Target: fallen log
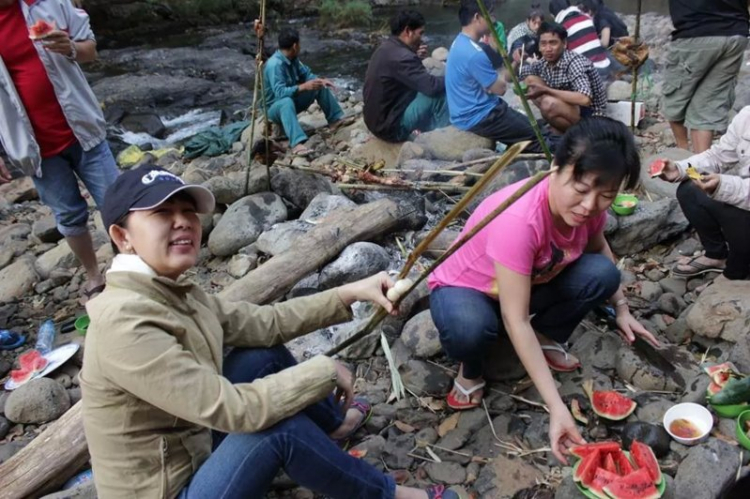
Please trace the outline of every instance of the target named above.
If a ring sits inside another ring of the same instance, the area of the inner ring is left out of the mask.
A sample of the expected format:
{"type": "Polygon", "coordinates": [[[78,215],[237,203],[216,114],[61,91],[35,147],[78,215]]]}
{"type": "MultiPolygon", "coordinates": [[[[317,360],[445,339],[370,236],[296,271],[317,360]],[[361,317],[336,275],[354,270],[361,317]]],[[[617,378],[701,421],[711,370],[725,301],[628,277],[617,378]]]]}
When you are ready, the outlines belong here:
{"type": "Polygon", "coordinates": [[[37,497],[57,490],[88,461],[89,457],[81,415],[81,402],[79,401],[59,419],[53,423],[42,433],[0,466],[0,499],[17,499],[29,497],[37,497]]]}
{"type": "Polygon", "coordinates": [[[338,210],[334,216],[329,217],[297,240],[291,249],[272,258],[231,285],[221,292],[220,296],[231,301],[243,300],[261,304],[283,297],[299,280],[312,273],[336,256],[347,246],[353,242],[371,240],[403,227],[412,213],[409,209],[390,199],[379,200],[346,210],[338,210]]]}

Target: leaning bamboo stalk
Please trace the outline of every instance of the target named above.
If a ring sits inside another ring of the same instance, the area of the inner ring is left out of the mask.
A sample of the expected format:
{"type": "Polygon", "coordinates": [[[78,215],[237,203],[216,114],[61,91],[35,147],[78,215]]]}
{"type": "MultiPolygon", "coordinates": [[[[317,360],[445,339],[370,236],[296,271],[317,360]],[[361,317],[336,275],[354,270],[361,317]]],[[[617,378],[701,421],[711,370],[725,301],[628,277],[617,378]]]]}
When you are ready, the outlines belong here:
{"type": "Polygon", "coordinates": [[[521,87],[517,76],[511,64],[509,56],[505,47],[501,41],[490,15],[483,1],[484,0],[476,0],[483,16],[489,27],[497,46],[498,51],[502,57],[506,69],[511,77],[514,89],[521,100],[524,110],[531,126],[548,161],[552,163],[552,154],[543,136],[529,104],[525,93],[521,87]]]}
{"type": "MultiPolygon", "coordinates": [[[[394,304],[395,307],[440,265],[509,207],[553,172],[555,168],[538,173],[529,179],[526,183],[488,215],[476,226],[457,241],[422,273],[414,283],[394,304]]],[[[385,309],[379,308],[362,330],[356,333],[328,351],[326,355],[331,356],[352,345],[372,332],[387,315],[385,309]]]]}
{"type": "Polygon", "coordinates": [[[387,190],[410,191],[439,191],[443,190],[455,193],[464,193],[469,191],[468,187],[461,186],[445,183],[430,183],[406,185],[371,184],[346,184],[336,183],[335,186],[343,190],[387,190]]]}
{"type": "MultiPolygon", "coordinates": [[[[635,64],[632,71],[631,106],[631,131],[635,134],[636,122],[635,118],[636,114],[636,103],[637,95],[638,77],[639,65],[635,64]]],[[[634,45],[638,46],[640,39],[640,30],[642,10],[642,0],[638,0],[635,31],[634,36],[634,45]]]]}

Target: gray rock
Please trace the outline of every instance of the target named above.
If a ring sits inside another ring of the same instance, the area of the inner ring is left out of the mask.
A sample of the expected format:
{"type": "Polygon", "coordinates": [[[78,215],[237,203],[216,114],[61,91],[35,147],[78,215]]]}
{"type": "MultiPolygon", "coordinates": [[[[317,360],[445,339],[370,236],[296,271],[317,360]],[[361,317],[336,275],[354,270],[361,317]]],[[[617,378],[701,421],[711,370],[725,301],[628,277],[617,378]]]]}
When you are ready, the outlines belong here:
{"type": "Polygon", "coordinates": [[[30,257],[22,257],[0,271],[0,303],[17,300],[30,291],[39,277],[34,266],[34,260],[30,257]]]}
{"type": "Polygon", "coordinates": [[[426,181],[439,180],[440,175],[431,172],[444,169],[446,166],[454,164],[453,162],[428,159],[421,159],[417,158],[403,161],[400,165],[401,171],[400,173],[405,179],[415,181],[419,180],[426,181]]]}
{"type": "Polygon", "coordinates": [[[620,81],[613,81],[609,86],[607,90],[607,99],[610,101],[630,101],[632,93],[632,88],[630,82],[620,81]]]}
{"type": "Polygon", "coordinates": [[[730,351],[729,354],[728,360],[734,363],[738,370],[743,373],[750,373],[750,335],[745,335],[737,340],[737,341],[730,351]]]}
{"type": "Polygon", "coordinates": [[[632,215],[618,218],[618,228],[613,232],[605,229],[610,245],[614,252],[621,255],[638,253],[685,231],[689,225],[676,200],[665,198],[652,202],[641,200],[636,210],[632,215]]]}
{"type": "Polygon", "coordinates": [[[0,464],[4,463],[24,447],[29,441],[20,441],[16,440],[16,441],[9,442],[4,444],[0,444],[0,464]]]}
{"type": "Polygon", "coordinates": [[[299,219],[307,222],[317,222],[324,219],[333,212],[341,208],[351,208],[357,206],[354,202],[348,198],[342,195],[334,195],[323,192],[315,196],[300,216],[299,219]]]}
{"type": "Polygon", "coordinates": [[[434,482],[448,484],[450,485],[461,484],[466,480],[466,469],[459,464],[454,462],[442,462],[440,463],[428,463],[425,469],[428,475],[434,482]]]}
{"type": "Polygon", "coordinates": [[[713,499],[722,491],[734,481],[739,461],[739,449],[715,438],[711,438],[704,444],[692,447],[687,456],[679,466],[675,478],[675,497],[679,498],[706,499],[713,499]]]}
{"type": "Polygon", "coordinates": [[[433,427],[428,427],[418,431],[415,436],[415,442],[417,446],[423,447],[427,445],[431,445],[436,443],[439,438],[437,431],[433,427]]]}
{"type": "Polygon", "coordinates": [[[478,194],[469,204],[469,211],[473,212],[482,201],[495,192],[511,184],[527,178],[541,171],[549,169],[549,163],[544,160],[526,160],[524,161],[517,161],[503,169],[504,170],[491,180],[485,189],[478,194]]]}
{"type": "Polygon", "coordinates": [[[72,488],[64,490],[51,494],[43,496],[42,499],[97,499],[98,495],[96,490],[94,481],[92,480],[72,488]]]}
{"type": "Polygon", "coordinates": [[[10,428],[10,424],[8,420],[0,415],[0,440],[4,439],[8,432],[10,428]]]}
{"type": "Polygon", "coordinates": [[[58,231],[56,222],[54,216],[48,215],[35,221],[32,226],[32,235],[38,240],[44,243],[55,243],[59,241],[63,238],[62,234],[58,231]]]}
{"type": "Polygon", "coordinates": [[[407,162],[411,160],[424,158],[425,154],[425,149],[421,146],[412,142],[405,142],[402,146],[397,159],[396,162],[398,166],[403,166],[407,162]]]}
{"type": "Polygon", "coordinates": [[[430,309],[419,313],[409,320],[404,327],[401,337],[404,343],[416,358],[430,358],[440,353],[442,349],[437,329],[432,320],[430,309]]]}
{"type": "Polygon", "coordinates": [[[366,242],[357,242],[344,249],[337,259],[324,267],[321,271],[319,284],[322,289],[328,289],[361,279],[370,276],[387,269],[390,263],[390,259],[386,250],[377,244],[366,242]]]}
{"type": "Polygon", "coordinates": [[[373,460],[378,463],[385,450],[387,442],[385,438],[379,435],[375,435],[367,438],[353,447],[353,450],[366,452],[365,459],[373,460]]]}
{"type": "Polygon", "coordinates": [[[511,343],[506,333],[498,336],[498,341],[494,342],[488,350],[484,364],[484,378],[489,381],[498,382],[518,380],[526,376],[526,372],[511,343]]]}
{"type": "Polygon", "coordinates": [[[687,381],[686,386],[685,393],[680,401],[684,403],[689,402],[705,405],[706,403],[706,391],[711,381],[709,377],[702,373],[687,381]]]}
{"type": "Polygon", "coordinates": [[[11,204],[38,199],[38,195],[35,186],[31,177],[22,177],[13,180],[6,184],[0,186],[0,199],[3,199],[11,204]]]}
{"type": "Polygon", "coordinates": [[[446,433],[438,442],[438,446],[452,450],[456,450],[462,448],[469,440],[473,433],[467,428],[456,428],[446,433]]]}
{"type": "MultiPolygon", "coordinates": [[[[429,244],[423,255],[429,258],[436,259],[440,257],[450,246],[455,241],[456,241],[460,233],[458,230],[449,229],[445,229],[429,244]]],[[[420,244],[425,239],[429,233],[429,231],[425,231],[417,234],[416,239],[416,244],[420,244]]]]}
{"type": "MultiPolygon", "coordinates": [[[[398,338],[401,339],[401,335],[404,327],[409,318],[417,312],[417,306],[426,307],[428,302],[429,292],[426,281],[422,281],[414,290],[402,300],[399,306],[399,311],[397,315],[388,315],[381,323],[380,328],[389,340],[398,338]]],[[[414,281],[417,276],[415,275],[408,276],[414,281]]]]}
{"type": "MultiPolygon", "coordinates": [[[[12,363],[10,361],[0,358],[0,378],[4,378],[6,374],[10,371],[12,367],[12,363]]],[[[5,328],[4,320],[3,323],[0,323],[0,328],[6,329],[5,328]]],[[[0,410],[0,413],[2,413],[2,410],[0,410]]]]}
{"type": "Polygon", "coordinates": [[[549,417],[538,413],[530,413],[531,418],[529,423],[524,432],[524,439],[527,441],[531,448],[540,448],[548,445],[549,437],[549,417]]]}
{"type": "MultiPolygon", "coordinates": [[[[555,492],[554,499],[580,499],[581,495],[580,491],[577,486],[575,481],[573,480],[572,473],[569,473],[564,476],[562,483],[559,486],[555,492]]],[[[570,470],[570,467],[565,469],[570,470]]]]}
{"type": "Polygon", "coordinates": [[[687,290],[687,283],[685,279],[669,278],[661,279],[660,284],[665,293],[672,293],[678,296],[681,296],[685,294],[687,290]]]}
{"type": "Polygon", "coordinates": [[[473,454],[481,457],[494,458],[503,452],[495,444],[494,434],[497,434],[499,438],[506,439],[508,435],[511,422],[511,415],[504,413],[495,417],[492,421],[492,429],[489,424],[485,425],[472,435],[470,448],[473,454]]]}
{"type": "Polygon", "coordinates": [[[469,132],[462,131],[452,126],[439,129],[433,131],[420,134],[414,142],[423,147],[426,153],[434,159],[449,161],[460,161],[465,151],[478,148],[491,149],[494,147],[492,140],[479,136],[469,132]]]}
{"type": "Polygon", "coordinates": [[[676,370],[672,373],[664,371],[651,362],[643,351],[629,346],[624,346],[619,349],[616,360],[616,369],[619,376],[624,380],[643,390],[657,390],[680,391],[685,388],[687,379],[692,379],[698,371],[694,361],[689,353],[685,350],[672,345],[663,345],[659,350],[676,370]]]}
{"type": "Polygon", "coordinates": [[[0,393],[0,414],[4,414],[5,412],[5,405],[10,394],[10,392],[3,392],[5,393],[0,393]]]}
{"type": "Polygon", "coordinates": [[[640,421],[657,424],[661,423],[665,412],[674,405],[673,401],[665,399],[662,399],[653,401],[640,406],[636,411],[636,415],[640,421]]]}
{"type": "Polygon", "coordinates": [[[731,281],[722,279],[716,282],[701,293],[687,316],[687,323],[689,327],[695,334],[709,338],[720,338],[732,342],[736,342],[746,337],[749,323],[750,311],[750,281],[731,281]]]}
{"type": "Polygon", "coordinates": [[[570,353],[577,357],[581,362],[582,366],[587,369],[591,367],[603,370],[614,369],[616,354],[622,343],[615,335],[610,334],[604,335],[596,331],[586,331],[582,336],[578,338],[570,349],[570,353]]]}
{"type": "Polygon", "coordinates": [[[669,340],[671,342],[675,344],[682,344],[690,339],[692,335],[692,331],[688,328],[686,319],[684,314],[679,317],[664,330],[664,334],[669,340]]]}
{"type": "Polygon", "coordinates": [[[510,458],[500,454],[482,469],[475,485],[476,490],[486,497],[514,497],[519,491],[532,487],[542,480],[544,475],[538,468],[522,458],[510,458]]]}
{"type": "Polygon", "coordinates": [[[137,133],[144,133],[160,139],[164,138],[166,131],[166,127],[158,114],[154,112],[139,112],[137,113],[127,113],[120,121],[120,125],[127,130],[137,133]]]}
{"type": "Polygon", "coordinates": [[[288,293],[288,298],[292,298],[311,295],[320,291],[319,284],[320,273],[315,273],[307,276],[298,282],[288,293]]]}
{"type": "Polygon", "coordinates": [[[225,176],[213,176],[201,184],[212,192],[216,200],[217,204],[223,204],[230,205],[234,203],[245,196],[266,191],[268,188],[268,176],[265,168],[251,168],[247,177],[245,172],[237,172],[231,173],[225,176]]]}
{"type": "Polygon", "coordinates": [[[57,246],[41,255],[37,260],[35,265],[39,276],[43,279],[48,279],[53,270],[60,269],[67,269],[72,268],[78,265],[78,261],[66,241],[61,241],[57,246]]]}
{"type": "Polygon", "coordinates": [[[404,386],[418,395],[427,395],[442,396],[448,393],[452,385],[453,380],[444,370],[432,364],[416,360],[410,360],[399,368],[404,386]]]}
{"type": "Polygon", "coordinates": [[[70,398],[67,392],[61,384],[49,378],[39,378],[30,381],[13,391],[7,400],[5,409],[6,417],[11,421],[24,424],[36,424],[48,422],[58,418],[70,408],[70,398]]]}
{"type": "Polygon", "coordinates": [[[235,253],[240,249],[256,241],[262,232],[275,224],[286,220],[287,214],[286,206],[278,195],[270,193],[261,193],[245,197],[232,204],[223,215],[210,235],[208,241],[208,247],[215,256],[228,256],[235,253]]]}
{"type": "Polygon", "coordinates": [[[650,303],[657,301],[663,293],[661,286],[657,283],[650,281],[641,281],[636,284],[635,289],[637,296],[650,303]]]}
{"type": "Polygon", "coordinates": [[[408,455],[414,447],[415,439],[413,434],[402,434],[388,439],[383,454],[383,460],[388,467],[392,469],[408,469],[413,463],[415,459],[408,455]]]}
{"type": "Polygon", "coordinates": [[[657,305],[660,310],[674,317],[679,316],[681,312],[685,309],[686,305],[685,301],[680,297],[672,293],[664,293],[658,300],[657,305]]]}
{"type": "Polygon", "coordinates": [[[243,254],[235,254],[230,260],[227,265],[227,272],[236,279],[239,279],[247,274],[251,270],[257,267],[258,255],[256,254],[247,255],[243,254]]]}
{"type": "Polygon", "coordinates": [[[665,456],[669,453],[670,449],[671,438],[665,429],[661,425],[644,422],[632,422],[626,424],[622,431],[621,435],[623,448],[629,449],[633,441],[636,440],[650,446],[657,458],[661,458],[665,456]]]}
{"type": "Polygon", "coordinates": [[[303,211],[319,193],[340,194],[339,190],[327,179],[320,175],[287,168],[279,168],[275,174],[272,173],[272,178],[271,183],[273,191],[292,203],[298,210],[303,211]]]}
{"type": "Polygon", "coordinates": [[[301,220],[294,220],[275,225],[261,234],[256,241],[257,249],[261,252],[271,255],[277,255],[286,251],[292,247],[297,239],[305,234],[314,227],[313,225],[301,220]]]}
{"type": "Polygon", "coordinates": [[[648,279],[652,281],[658,282],[659,281],[665,277],[665,273],[658,269],[649,269],[645,274],[648,279]]]}
{"type": "Polygon", "coordinates": [[[474,433],[483,427],[488,425],[488,422],[486,414],[482,408],[478,408],[462,411],[456,428],[467,429],[470,433],[474,433]]]}
{"type": "Polygon", "coordinates": [[[385,198],[390,199],[397,203],[402,222],[398,229],[405,230],[418,230],[422,228],[427,221],[425,197],[419,193],[411,191],[369,191],[347,190],[346,195],[359,204],[367,203],[385,198]]]}
{"type": "Polygon", "coordinates": [[[491,149],[471,149],[464,152],[461,161],[466,162],[474,161],[498,155],[497,152],[491,149]]]}

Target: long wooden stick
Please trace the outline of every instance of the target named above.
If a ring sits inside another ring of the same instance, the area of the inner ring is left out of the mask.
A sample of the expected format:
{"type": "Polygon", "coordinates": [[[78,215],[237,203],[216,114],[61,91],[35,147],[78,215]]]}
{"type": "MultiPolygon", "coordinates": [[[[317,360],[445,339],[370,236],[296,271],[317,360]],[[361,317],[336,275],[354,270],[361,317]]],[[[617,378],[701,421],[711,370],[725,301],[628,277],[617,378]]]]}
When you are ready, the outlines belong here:
{"type": "Polygon", "coordinates": [[[529,122],[533,129],[547,160],[552,163],[552,154],[543,136],[529,104],[525,93],[521,87],[517,76],[513,68],[507,51],[501,40],[483,0],[477,0],[478,5],[489,27],[497,46],[498,51],[502,57],[505,66],[512,79],[513,85],[517,94],[520,98],[529,122]]]}
{"type": "MultiPolygon", "coordinates": [[[[476,226],[457,241],[423,272],[414,283],[394,304],[396,306],[440,265],[509,207],[553,172],[555,168],[538,173],[532,177],[520,188],[483,219],[476,226]]],[[[332,356],[355,343],[372,332],[387,315],[385,309],[379,308],[362,330],[356,333],[328,351],[325,355],[332,356]]]]}
{"type": "MultiPolygon", "coordinates": [[[[635,64],[632,71],[631,106],[631,130],[634,134],[636,126],[636,104],[638,80],[639,65],[635,64]]],[[[637,48],[640,38],[640,30],[642,10],[642,0],[638,0],[635,31],[634,36],[634,44],[637,48]]]]}

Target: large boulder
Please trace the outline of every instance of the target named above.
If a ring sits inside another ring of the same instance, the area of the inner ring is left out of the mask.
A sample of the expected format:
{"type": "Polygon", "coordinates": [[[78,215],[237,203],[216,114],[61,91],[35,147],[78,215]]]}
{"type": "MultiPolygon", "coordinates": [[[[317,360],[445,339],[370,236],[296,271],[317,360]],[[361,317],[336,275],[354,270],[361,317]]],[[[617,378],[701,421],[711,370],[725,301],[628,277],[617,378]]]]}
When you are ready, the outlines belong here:
{"type": "Polygon", "coordinates": [[[320,272],[319,285],[321,289],[328,289],[373,275],[388,268],[390,261],[387,251],[382,247],[376,244],[367,242],[357,242],[344,249],[336,260],[325,266],[320,272]]]}
{"type": "Polygon", "coordinates": [[[39,257],[36,262],[36,270],[43,279],[48,279],[52,271],[56,269],[69,269],[79,264],[73,252],[65,241],[61,241],[57,246],[46,252],[39,257]]]}
{"type": "Polygon", "coordinates": [[[482,201],[494,193],[509,185],[530,177],[541,171],[549,169],[549,163],[545,160],[524,160],[522,161],[517,161],[508,166],[490,181],[490,183],[473,199],[469,205],[469,210],[473,212],[482,201]]]}
{"type": "Polygon", "coordinates": [[[704,337],[721,339],[733,342],[744,340],[747,335],[750,315],[750,281],[731,281],[722,279],[716,281],[699,296],[694,305],[687,314],[687,326],[696,334],[704,337]]]}
{"type": "Polygon", "coordinates": [[[302,220],[293,220],[274,225],[271,229],[266,231],[261,234],[256,243],[257,249],[265,254],[275,255],[279,254],[291,248],[296,240],[315,226],[302,220]]]}
{"type": "Polygon", "coordinates": [[[31,177],[23,177],[21,178],[15,179],[8,183],[0,186],[0,199],[3,199],[10,204],[37,199],[38,195],[35,186],[31,177]]]}
{"type": "Polygon", "coordinates": [[[397,166],[400,153],[403,143],[392,143],[384,141],[373,136],[364,143],[353,147],[350,154],[351,158],[363,163],[375,163],[384,160],[386,168],[393,168],[397,166]]]}
{"type": "Polygon", "coordinates": [[[298,213],[305,209],[319,193],[340,194],[339,190],[326,178],[320,175],[287,168],[280,168],[274,173],[272,172],[271,186],[273,191],[291,203],[299,210],[298,213]]]}
{"type": "Polygon", "coordinates": [[[266,192],[245,197],[232,204],[221,218],[209,236],[208,245],[210,251],[216,256],[228,256],[234,254],[242,248],[256,241],[262,232],[277,223],[287,219],[287,209],[280,197],[275,194],[266,192]]]}
{"type": "Polygon", "coordinates": [[[34,266],[34,260],[30,257],[22,257],[0,271],[0,303],[16,300],[31,290],[35,282],[39,280],[39,277],[34,266]]]}
{"type": "Polygon", "coordinates": [[[447,127],[420,134],[414,142],[421,146],[429,156],[435,159],[449,161],[461,161],[465,151],[478,148],[494,148],[494,144],[492,140],[487,138],[481,137],[470,132],[462,131],[453,126],[447,127]]]}
{"type": "Polygon", "coordinates": [[[262,167],[255,167],[250,169],[249,174],[245,172],[235,172],[231,173],[226,176],[213,176],[203,183],[203,186],[210,190],[213,194],[218,204],[231,204],[245,196],[265,191],[268,189],[268,177],[266,169],[262,167]]]}
{"type": "Polygon", "coordinates": [[[340,208],[347,208],[357,206],[352,200],[342,195],[334,195],[322,192],[315,196],[300,216],[301,220],[312,223],[322,220],[334,211],[340,208]]]}
{"type": "Polygon", "coordinates": [[[621,255],[637,253],[650,248],[661,242],[673,237],[687,230],[689,223],[682,212],[676,199],[670,198],[664,198],[651,202],[641,200],[635,212],[631,216],[617,217],[617,226],[605,230],[611,247],[614,252],[621,255]]]}
{"type": "Polygon", "coordinates": [[[24,424],[39,424],[57,419],[70,408],[70,398],[63,385],[52,379],[43,377],[29,381],[12,392],[6,401],[5,410],[6,417],[12,422],[24,424]]]}
{"type": "Polygon", "coordinates": [[[401,335],[401,339],[413,355],[418,358],[430,358],[440,353],[442,349],[438,331],[432,319],[430,310],[425,310],[416,315],[406,323],[401,335]]]}
{"type": "Polygon", "coordinates": [[[740,449],[716,438],[710,438],[706,443],[692,447],[687,456],[679,465],[675,479],[675,487],[674,498],[711,499],[718,497],[725,488],[734,483],[740,458],[740,449]]]}

